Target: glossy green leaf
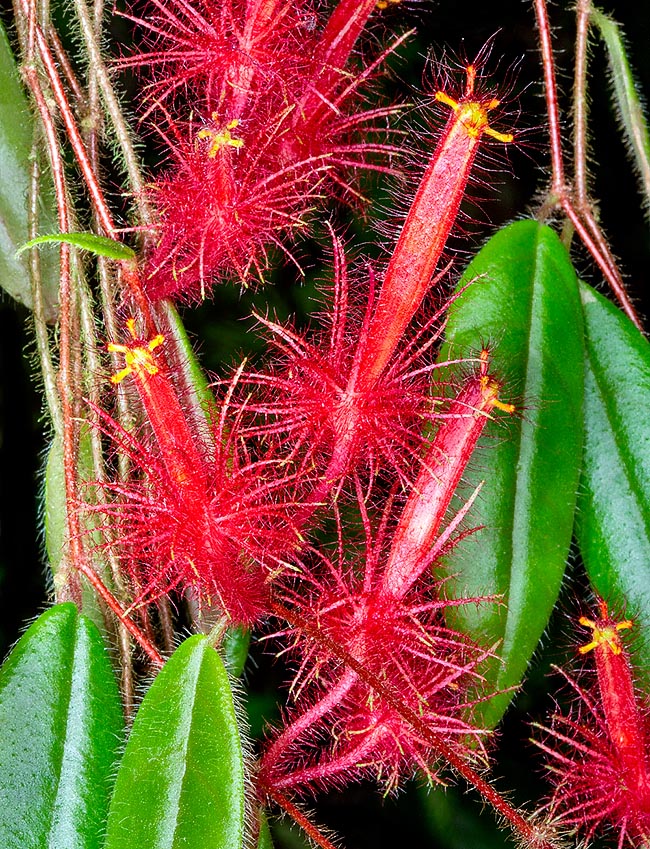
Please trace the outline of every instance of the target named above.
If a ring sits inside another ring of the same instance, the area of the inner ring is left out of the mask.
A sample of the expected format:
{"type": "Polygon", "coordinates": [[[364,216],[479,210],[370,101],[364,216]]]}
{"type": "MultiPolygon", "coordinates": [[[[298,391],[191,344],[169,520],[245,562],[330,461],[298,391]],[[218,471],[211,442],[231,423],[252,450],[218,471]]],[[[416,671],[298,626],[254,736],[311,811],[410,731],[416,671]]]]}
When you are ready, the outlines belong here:
{"type": "Polygon", "coordinates": [[[585,323],[586,348],[584,461],[576,517],[576,533],[586,568],[593,586],[601,596],[615,605],[618,613],[634,617],[637,623],[634,659],[646,681],[650,686],[650,429],[648,425],[650,406],[650,345],[623,313],[589,286],[582,284],[581,291],[585,323]]]}
{"type": "MultiPolygon", "coordinates": [[[[551,229],[530,220],[509,225],[494,236],[469,266],[459,286],[474,281],[451,307],[446,342],[440,359],[475,356],[485,343],[489,347],[492,372],[501,380],[503,401],[513,402],[520,413],[510,417],[496,409],[466,474],[460,497],[465,498],[484,481],[468,523],[484,527],[454,548],[444,565],[455,596],[501,595],[504,604],[465,605],[454,610],[453,623],[485,646],[499,641],[500,664],[494,663],[487,671],[486,692],[518,686],[556,603],[570,543],[582,444],[583,347],[581,306],[575,274],[564,247],[551,229]]],[[[491,727],[498,722],[513,693],[504,692],[477,707],[477,721],[491,727]]]]}
{"type": "MultiPolygon", "coordinates": [[[[29,193],[34,122],[9,43],[4,29],[0,23],[0,287],[17,300],[31,308],[32,296],[27,257],[16,257],[16,250],[29,238],[27,201],[29,193]]],[[[52,322],[56,319],[58,298],[58,263],[54,255],[41,260],[42,295],[46,320],[52,322]]],[[[57,227],[51,177],[43,175],[39,212],[40,229],[53,230],[57,227]]]]}
{"type": "Polygon", "coordinates": [[[606,47],[610,67],[614,101],[624,139],[639,177],[640,185],[644,198],[646,209],[650,208],[650,131],[628,58],[623,33],[619,24],[606,14],[595,8],[591,8],[590,17],[598,29],[606,47]]]}
{"type": "Polygon", "coordinates": [[[21,246],[16,252],[18,256],[28,249],[48,243],[60,244],[64,243],[96,255],[118,260],[129,260],[135,258],[136,254],[131,248],[113,239],[88,232],[77,232],[75,233],[54,233],[40,236],[30,240],[21,246]]]}
{"type": "Polygon", "coordinates": [[[116,787],[109,814],[106,849],[238,849],[242,844],[244,824],[244,774],[241,744],[229,680],[219,655],[202,636],[194,636],[184,642],[157,676],[138,711],[117,777],[116,787]]]}
{"type": "Polygon", "coordinates": [[[0,670],[0,845],[5,849],[98,849],[102,846],[109,801],[123,726],[118,690],[101,636],[93,624],[69,603],[55,606],[41,615],[20,640],[0,670]]]}

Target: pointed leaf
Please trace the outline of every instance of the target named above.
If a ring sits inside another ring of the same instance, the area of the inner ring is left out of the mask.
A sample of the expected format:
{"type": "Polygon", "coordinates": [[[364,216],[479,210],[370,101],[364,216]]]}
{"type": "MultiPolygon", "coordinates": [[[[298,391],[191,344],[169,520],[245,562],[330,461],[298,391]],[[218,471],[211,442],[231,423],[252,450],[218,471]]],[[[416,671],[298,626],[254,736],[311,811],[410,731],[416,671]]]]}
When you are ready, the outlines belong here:
{"type": "Polygon", "coordinates": [[[621,128],[633,163],[637,171],[646,209],[650,209],[650,135],[648,124],[627,55],[624,37],[620,25],[607,15],[592,6],[590,10],[590,17],[596,25],[605,44],[610,66],[614,100],[621,128]]]}
{"type": "MultiPolygon", "coordinates": [[[[512,224],[495,235],[469,266],[459,286],[475,281],[451,307],[445,346],[440,359],[474,356],[487,341],[493,372],[503,383],[503,400],[515,403],[521,414],[510,417],[496,412],[464,481],[463,498],[485,481],[471,514],[471,523],[484,527],[458,545],[446,559],[445,571],[452,576],[453,595],[501,594],[504,604],[465,605],[455,609],[454,624],[485,645],[500,640],[499,653],[503,662],[488,669],[486,686],[501,690],[519,685],[557,599],[570,543],[581,452],[583,357],[581,309],[575,274],[564,247],[552,230],[531,220],[512,224]]],[[[491,727],[498,722],[513,693],[506,692],[478,706],[477,721],[491,727]]]]}
{"type": "Polygon", "coordinates": [[[219,655],[203,636],[193,636],[181,645],[156,678],[138,711],[119,771],[109,815],[106,849],[237,849],[242,845],[244,821],[244,774],[241,744],[228,676],[219,655]]]}
{"type": "MultiPolygon", "coordinates": [[[[16,257],[16,249],[29,238],[27,201],[29,192],[34,123],[11,49],[4,29],[0,23],[0,286],[17,300],[31,308],[32,296],[27,257],[16,257]]],[[[41,258],[42,295],[46,320],[53,322],[56,318],[58,298],[58,263],[55,256],[41,258]]],[[[39,222],[40,229],[53,230],[57,226],[51,178],[48,173],[42,177],[43,188],[40,199],[39,222]]]]}
{"type": "Polygon", "coordinates": [[[585,322],[586,352],[585,396],[585,439],[583,468],[576,517],[576,535],[590,580],[598,593],[618,608],[617,613],[635,618],[637,638],[633,658],[646,682],[650,685],[650,431],[648,427],[648,412],[650,408],[650,345],[623,313],[589,286],[581,284],[581,292],[585,322]]]}
{"type": "Polygon", "coordinates": [[[113,239],[88,232],[78,232],[76,233],[54,233],[40,236],[30,240],[21,246],[16,252],[17,256],[21,255],[24,251],[37,246],[50,243],[58,244],[65,243],[96,255],[118,260],[129,260],[135,258],[136,254],[131,248],[113,239]]]}
{"type": "Polygon", "coordinates": [[[98,849],[102,846],[115,765],[123,727],[119,696],[109,661],[99,631],[69,603],[55,606],[41,615],[20,640],[0,670],[0,845],[5,849],[98,849]]]}

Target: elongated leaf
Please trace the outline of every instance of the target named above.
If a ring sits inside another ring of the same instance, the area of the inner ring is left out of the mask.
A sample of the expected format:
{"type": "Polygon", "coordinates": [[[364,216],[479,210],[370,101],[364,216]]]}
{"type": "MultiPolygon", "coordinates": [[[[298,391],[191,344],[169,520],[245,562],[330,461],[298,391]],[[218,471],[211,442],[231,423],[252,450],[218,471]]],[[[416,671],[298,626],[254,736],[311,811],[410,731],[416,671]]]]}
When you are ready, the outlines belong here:
{"type": "Polygon", "coordinates": [[[244,820],[244,777],[241,745],[228,677],[220,657],[203,636],[194,636],[184,642],[161,671],[148,692],[137,714],[117,778],[116,787],[109,814],[106,849],[238,849],[242,844],[244,820]]]}
{"type": "Polygon", "coordinates": [[[650,406],[650,344],[618,309],[587,285],[582,283],[581,291],[584,314],[587,355],[585,381],[585,439],[583,468],[576,518],[576,534],[591,582],[601,596],[616,605],[619,614],[632,615],[637,621],[637,643],[633,658],[646,682],[650,685],[650,429],[648,425],[650,406]]]}
{"type": "MultiPolygon", "coordinates": [[[[0,25],[0,286],[21,303],[32,307],[31,285],[26,257],[16,257],[16,250],[29,238],[27,202],[29,190],[34,123],[4,28],[0,25]]],[[[42,294],[46,319],[53,322],[56,318],[58,297],[58,264],[54,255],[41,259],[42,294]]],[[[42,179],[44,186],[40,199],[39,222],[40,229],[53,230],[57,227],[51,178],[42,179]]]]}
{"type": "Polygon", "coordinates": [[[598,9],[592,8],[589,14],[599,30],[606,47],[611,73],[614,101],[625,141],[638,174],[646,210],[650,209],[650,133],[627,54],[624,37],[620,25],[598,9]]]}
{"type": "Polygon", "coordinates": [[[93,624],[78,612],[74,604],[60,604],[43,613],[19,641],[0,671],[0,845],[5,849],[99,849],[102,845],[117,752],[123,727],[118,691],[101,637],[93,624]]]}
{"type": "Polygon", "coordinates": [[[127,246],[113,239],[87,232],[76,232],[74,233],[55,233],[39,236],[20,246],[16,253],[20,255],[25,251],[31,248],[49,243],[58,244],[65,243],[96,255],[118,260],[127,260],[135,258],[135,252],[127,246]]]}
{"type": "Polygon", "coordinates": [[[180,355],[180,362],[177,364],[181,373],[184,385],[184,397],[191,401],[192,411],[198,425],[209,428],[212,422],[216,408],[216,402],[205,374],[197,358],[181,318],[176,309],[170,302],[165,302],[161,305],[169,329],[174,338],[175,346],[180,355]]]}
{"type": "MultiPolygon", "coordinates": [[[[59,585],[60,580],[66,581],[65,572],[70,566],[66,559],[67,509],[63,459],[63,442],[60,436],[55,435],[49,448],[45,470],[44,509],[45,546],[55,586],[59,585]]],[[[88,425],[81,427],[78,451],[78,477],[81,484],[91,481],[95,478],[92,453],[91,437],[88,425]]],[[[81,577],[82,594],[81,607],[83,613],[97,625],[102,635],[106,636],[106,625],[103,610],[95,591],[83,577],[81,577]]],[[[107,563],[103,562],[103,551],[99,534],[95,533],[96,549],[93,556],[95,569],[108,587],[112,589],[112,577],[107,563]]],[[[90,534],[92,530],[92,517],[86,513],[83,524],[90,534]]]]}
{"type": "MultiPolygon", "coordinates": [[[[440,358],[475,355],[488,342],[493,372],[503,381],[503,400],[515,403],[521,414],[510,417],[496,410],[464,482],[464,499],[481,481],[485,482],[471,515],[472,523],[485,526],[455,548],[444,564],[457,597],[500,593],[504,604],[466,605],[456,609],[453,623],[485,645],[499,640],[502,663],[488,669],[486,686],[502,690],[518,686],[550,616],[560,588],[571,537],[582,442],[583,349],[581,310],[576,278],[565,249],[552,230],[531,220],[513,224],[496,234],[471,263],[459,285],[476,280],[451,308],[446,344],[440,358]]],[[[499,720],[513,693],[503,693],[478,707],[478,722],[490,727],[499,720]]]]}

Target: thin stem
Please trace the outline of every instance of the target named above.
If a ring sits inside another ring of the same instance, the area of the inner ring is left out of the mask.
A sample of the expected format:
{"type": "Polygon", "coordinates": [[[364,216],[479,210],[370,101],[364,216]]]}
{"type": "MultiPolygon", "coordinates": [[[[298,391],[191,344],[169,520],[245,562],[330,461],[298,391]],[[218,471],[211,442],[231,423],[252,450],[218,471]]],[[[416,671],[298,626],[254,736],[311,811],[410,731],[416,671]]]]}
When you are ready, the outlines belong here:
{"type": "MultiPolygon", "coordinates": [[[[63,428],[61,407],[56,384],[56,370],[53,364],[43,300],[40,255],[38,251],[32,250],[29,257],[34,330],[48,409],[55,433],[61,435],[63,428]]],[[[38,234],[40,183],[40,168],[38,160],[38,152],[41,148],[40,130],[36,129],[32,151],[32,164],[28,203],[28,236],[30,240],[38,234]]]]}
{"type": "Polygon", "coordinates": [[[114,129],[117,140],[123,155],[127,174],[134,194],[140,218],[143,224],[152,225],[154,218],[151,207],[146,199],[145,185],[141,172],[139,159],[132,144],[130,132],[124,117],[104,63],[98,37],[98,24],[101,20],[103,7],[102,0],[97,0],[94,11],[94,21],[90,15],[85,0],[74,0],[75,9],[81,25],[81,29],[89,60],[89,69],[92,79],[96,80],[104,100],[106,111],[114,129]]]}
{"type": "MultiPolygon", "coordinates": [[[[27,0],[20,0],[21,9],[30,22],[30,33],[32,33],[47,75],[55,101],[64,124],[67,135],[89,191],[97,216],[107,234],[114,235],[115,226],[94,173],[74,116],[71,109],[54,59],[42,29],[34,20],[27,0]]],[[[25,72],[35,78],[40,89],[34,66],[25,68],[25,72]]],[[[34,91],[33,82],[28,81],[30,88],[34,91]]]]}
{"type": "Polygon", "coordinates": [[[313,823],[308,819],[304,813],[283,794],[274,788],[264,786],[268,796],[280,806],[303,830],[311,840],[323,849],[339,849],[331,841],[327,839],[313,823]]]}
{"type": "Polygon", "coordinates": [[[277,602],[272,602],[272,611],[302,633],[315,641],[341,660],[384,700],[399,715],[430,744],[437,754],[443,758],[502,816],[506,819],[512,828],[522,836],[529,846],[538,849],[553,849],[552,843],[542,836],[500,793],[463,759],[461,755],[445,742],[439,734],[431,730],[422,720],[418,713],[403,703],[402,699],[376,675],[318,628],[277,602]]]}
{"type": "Polygon", "coordinates": [[[539,34],[545,84],[545,91],[549,129],[552,172],[552,178],[551,193],[559,198],[565,193],[565,182],[559,113],[558,97],[551,34],[546,5],[546,0],[534,0],[535,10],[539,34]]]}
{"type": "Polygon", "coordinates": [[[587,119],[588,115],[587,90],[587,64],[589,19],[591,5],[590,0],[578,0],[577,10],[574,84],[573,89],[573,129],[575,197],[579,206],[589,206],[588,190],[587,147],[587,119]]]}
{"type": "MultiPolygon", "coordinates": [[[[587,195],[586,136],[586,106],[581,104],[576,114],[579,124],[573,148],[580,157],[576,159],[576,175],[573,186],[566,185],[560,129],[559,110],[555,69],[550,28],[547,11],[546,0],[534,0],[542,57],[550,141],[552,172],[551,190],[548,205],[560,207],[570,219],[583,243],[600,269],[624,311],[639,330],[643,331],[643,325],[627,294],[621,274],[600,227],[595,218],[587,195]]],[[[576,80],[584,98],[586,83],[580,83],[580,76],[587,73],[579,65],[586,63],[587,33],[583,31],[587,24],[581,21],[582,5],[579,9],[576,80]]],[[[584,4],[589,0],[580,0],[584,4]]]]}

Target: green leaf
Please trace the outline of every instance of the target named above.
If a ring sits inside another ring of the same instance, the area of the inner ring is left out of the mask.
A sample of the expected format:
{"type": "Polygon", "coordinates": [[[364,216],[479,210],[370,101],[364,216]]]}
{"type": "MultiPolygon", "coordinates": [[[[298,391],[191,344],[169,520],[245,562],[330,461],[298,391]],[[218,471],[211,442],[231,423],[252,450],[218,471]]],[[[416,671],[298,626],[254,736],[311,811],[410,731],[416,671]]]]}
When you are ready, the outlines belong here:
{"type": "MultiPolygon", "coordinates": [[[[69,577],[66,573],[72,567],[65,555],[67,548],[67,506],[64,474],[62,437],[55,435],[49,448],[45,472],[44,501],[44,516],[45,546],[55,588],[65,584],[69,577]]],[[[82,590],[81,609],[99,629],[103,636],[107,638],[105,614],[96,592],[84,577],[80,576],[82,590]]],[[[78,452],[78,477],[81,484],[92,481],[95,477],[90,429],[85,423],[81,428],[78,452]]],[[[93,540],[95,544],[93,556],[94,568],[108,587],[112,589],[113,583],[110,569],[104,558],[104,551],[99,533],[95,532],[93,540]]],[[[91,535],[95,519],[87,513],[83,519],[83,525],[91,535]]],[[[85,493],[87,500],[92,501],[91,490],[86,488],[85,493]]]]}
{"type": "Polygon", "coordinates": [[[650,208],[650,135],[647,122],[637,90],[631,67],[627,57],[625,42],[620,25],[611,18],[596,8],[591,8],[590,17],[599,30],[606,47],[611,72],[614,100],[625,141],[638,174],[645,202],[646,209],[650,208]]]}
{"type": "Polygon", "coordinates": [[[261,808],[258,813],[259,829],[257,844],[257,849],[274,849],[274,846],[271,833],[266,815],[264,811],[261,808]]]}
{"type": "Polygon", "coordinates": [[[119,696],[109,661],[99,631],[69,603],[55,606],[43,613],[21,638],[0,670],[0,845],[5,849],[98,849],[102,846],[115,765],[123,727],[119,696]]]}
{"type": "MultiPolygon", "coordinates": [[[[583,349],[581,308],[575,274],[564,247],[552,230],[531,220],[512,224],[495,235],[469,266],[458,286],[474,281],[450,308],[446,343],[439,360],[473,356],[487,343],[492,371],[503,383],[502,400],[515,403],[520,413],[510,417],[496,410],[465,477],[460,495],[465,499],[484,480],[469,522],[483,527],[457,546],[443,564],[455,597],[501,594],[504,604],[464,605],[454,610],[452,623],[486,646],[498,641],[501,664],[494,663],[487,670],[486,692],[515,687],[520,683],[557,599],[571,538],[582,443],[583,349]]],[[[477,722],[491,728],[498,722],[513,694],[504,692],[477,707],[477,722]]]]}
{"type": "Polygon", "coordinates": [[[138,711],[117,777],[116,787],[109,814],[106,849],[237,849],[242,845],[244,824],[244,774],[241,744],[228,676],[219,655],[203,636],[193,636],[181,645],[156,678],[138,711]]]}
{"type": "MultiPolygon", "coordinates": [[[[27,306],[32,308],[32,294],[27,258],[16,256],[16,249],[29,238],[27,205],[29,193],[34,122],[9,43],[4,29],[0,23],[0,286],[14,298],[27,306]]],[[[58,263],[55,257],[43,257],[41,264],[42,295],[46,321],[55,322],[58,306],[58,263]]],[[[41,193],[39,208],[39,224],[42,229],[53,230],[57,226],[51,177],[48,173],[42,176],[43,189],[41,193]]]]}
{"type": "Polygon", "coordinates": [[[226,667],[233,677],[239,677],[242,675],[248,655],[251,637],[250,629],[240,626],[233,626],[227,630],[223,640],[222,653],[226,667]]]}
{"type": "Polygon", "coordinates": [[[650,345],[623,313],[589,286],[581,284],[587,350],[585,382],[585,439],[583,469],[576,516],[576,535],[591,582],[601,597],[614,604],[619,615],[633,616],[637,625],[634,659],[646,683],[650,686],[650,430],[648,426],[648,412],[650,408],[650,345]]]}
{"type": "Polygon", "coordinates": [[[213,421],[216,402],[205,374],[197,358],[181,318],[176,309],[169,301],[161,302],[161,309],[163,309],[169,331],[173,338],[176,350],[180,353],[179,373],[184,385],[184,397],[190,402],[193,413],[197,418],[197,422],[205,428],[206,421],[209,427],[213,421]]]}
{"type": "Polygon", "coordinates": [[[129,260],[135,258],[136,254],[131,248],[113,239],[88,232],[78,232],[74,233],[54,233],[40,236],[30,240],[21,246],[16,252],[17,257],[30,248],[44,244],[53,243],[58,244],[65,243],[96,255],[118,260],[129,260]]]}

